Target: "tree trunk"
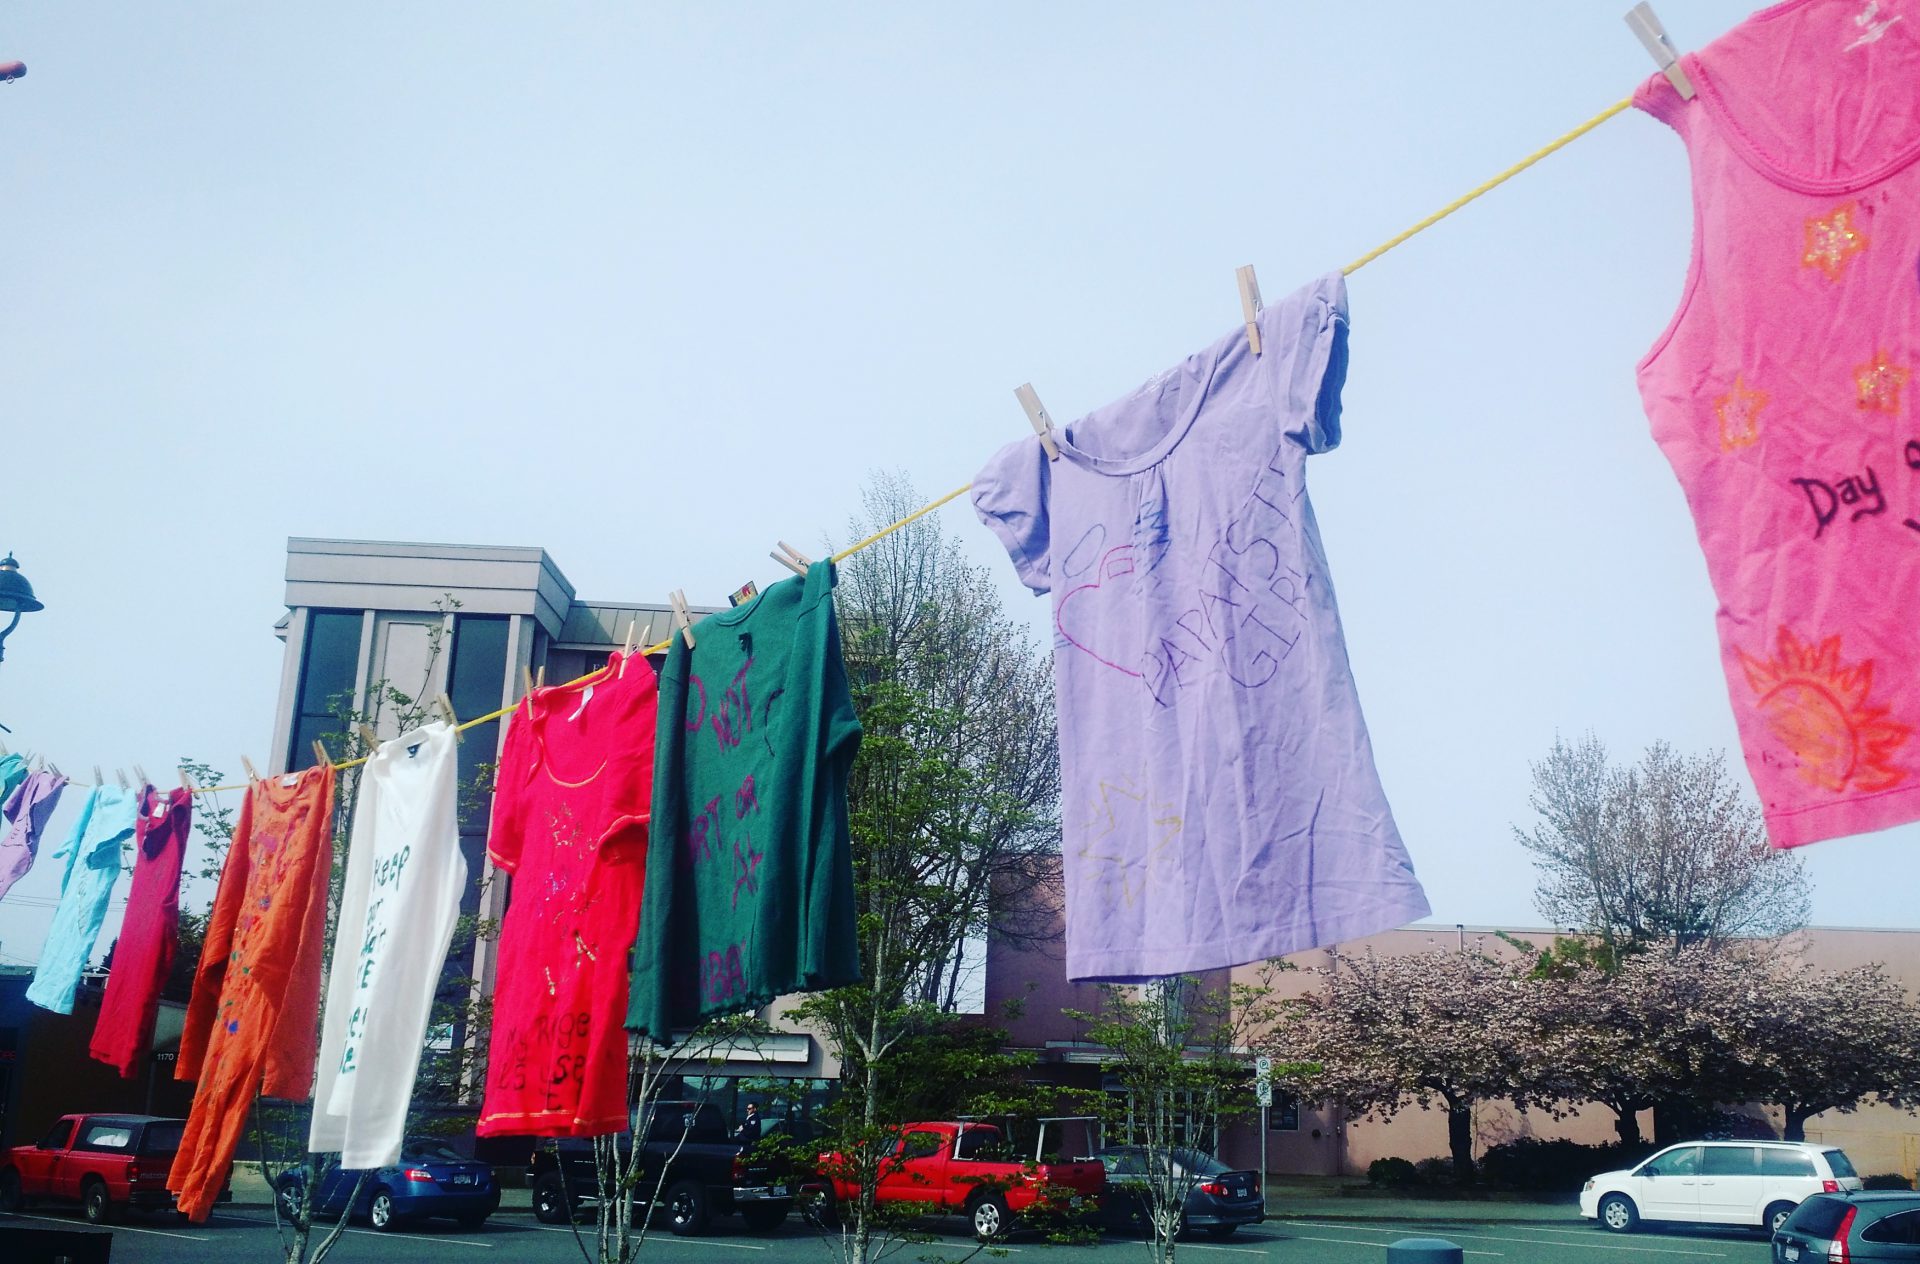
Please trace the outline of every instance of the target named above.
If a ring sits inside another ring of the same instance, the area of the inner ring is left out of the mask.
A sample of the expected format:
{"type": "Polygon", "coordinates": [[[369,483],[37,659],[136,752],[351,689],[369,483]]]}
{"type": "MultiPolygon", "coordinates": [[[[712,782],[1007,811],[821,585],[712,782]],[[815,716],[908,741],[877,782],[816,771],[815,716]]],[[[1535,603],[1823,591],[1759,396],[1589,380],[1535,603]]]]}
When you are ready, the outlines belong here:
{"type": "Polygon", "coordinates": [[[1455,1178],[1458,1183],[1465,1185],[1474,1183],[1476,1176],[1473,1151],[1472,1108],[1470,1103],[1454,1104],[1450,1102],[1448,1108],[1448,1136],[1455,1178]]]}
{"type": "Polygon", "coordinates": [[[1793,1104],[1787,1104],[1784,1109],[1785,1113],[1785,1120],[1782,1139],[1789,1141],[1805,1141],[1805,1123],[1817,1110],[1804,1106],[1793,1104]]]}
{"type": "Polygon", "coordinates": [[[1638,1109],[1630,1104],[1626,1106],[1612,1106],[1616,1113],[1615,1127],[1617,1139],[1623,1146],[1635,1147],[1644,1143],[1638,1118],[1638,1109]]]}

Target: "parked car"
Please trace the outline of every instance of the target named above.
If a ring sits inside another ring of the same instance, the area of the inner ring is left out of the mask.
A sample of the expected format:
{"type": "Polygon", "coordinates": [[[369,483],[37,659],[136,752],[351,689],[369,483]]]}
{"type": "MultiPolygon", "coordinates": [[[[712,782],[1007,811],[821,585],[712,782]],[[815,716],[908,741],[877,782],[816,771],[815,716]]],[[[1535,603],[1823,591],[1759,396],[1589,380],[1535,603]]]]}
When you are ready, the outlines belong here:
{"type": "Polygon", "coordinates": [[[1852,1261],[1920,1261],[1920,1195],[1910,1191],[1870,1191],[1813,1195],[1803,1202],[1772,1237],[1772,1257],[1776,1264],[1848,1264],[1852,1261]]]}
{"type": "MultiPolygon", "coordinates": [[[[1213,1156],[1190,1148],[1174,1148],[1160,1158],[1172,1169],[1162,1174],[1179,1182],[1193,1181],[1184,1199],[1181,1230],[1198,1229],[1215,1238],[1229,1237],[1239,1226],[1261,1222],[1265,1217],[1260,1178],[1256,1172],[1232,1170],[1213,1156]]],[[[1105,1166],[1106,1183],[1101,1206],[1102,1221],[1110,1228],[1123,1231],[1142,1231],[1151,1228],[1151,1151],[1141,1146],[1115,1146],[1100,1150],[1093,1156],[1105,1166]]]]}
{"type": "MultiPolygon", "coordinates": [[[[164,1184],[186,1127],[184,1119],[124,1114],[73,1114],[62,1117],[37,1144],[12,1147],[0,1161],[0,1210],[16,1210],[32,1201],[77,1203],[88,1222],[110,1222],[121,1210],[170,1211],[175,1200],[164,1184]]],[[[221,1200],[231,1200],[231,1188],[222,1190],[221,1200]]]]}
{"type": "MultiPolygon", "coordinates": [[[[875,1199],[880,1202],[929,1204],[936,1213],[966,1215],[976,1236],[983,1240],[1005,1236],[1017,1216],[1028,1213],[1044,1196],[1061,1198],[1068,1213],[1093,1213],[1105,1188],[1106,1168],[1094,1159],[1056,1162],[1026,1161],[1013,1155],[997,1126],[973,1122],[916,1122],[903,1125],[889,1153],[881,1161],[875,1199]]],[[[837,1219],[836,1205],[857,1195],[845,1158],[837,1153],[819,1156],[820,1179],[804,1191],[810,1202],[809,1217],[825,1224],[837,1219]]]]}
{"type": "MultiPolygon", "coordinates": [[[[324,1175],[310,1211],[314,1217],[337,1218],[344,1209],[354,1216],[364,1216],[375,1230],[393,1231],[425,1217],[449,1217],[465,1230],[478,1229],[499,1206],[500,1190],[490,1165],[466,1158],[441,1139],[409,1138],[404,1141],[398,1163],[366,1173],[334,1167],[324,1175]]],[[[305,1182],[304,1169],[284,1171],[275,1183],[282,1217],[294,1218],[305,1182]]]]}
{"type": "MultiPolygon", "coordinates": [[[[669,1230],[680,1237],[705,1233],[715,1216],[739,1214],[749,1230],[767,1233],[785,1220],[795,1201],[782,1172],[771,1161],[752,1152],[757,1139],[751,1140],[728,1129],[718,1108],[710,1102],[670,1101],[656,1104],[640,1156],[640,1182],[634,1191],[634,1207],[642,1213],[656,1204],[663,1206],[669,1230]]],[[[535,1150],[529,1170],[534,1214],[544,1223],[562,1224],[595,1202],[598,1187],[591,1140],[563,1138],[535,1150]]],[[[632,1134],[623,1132],[616,1143],[623,1163],[631,1154],[632,1134]]]]}
{"type": "Polygon", "coordinates": [[[1814,1194],[1858,1190],[1862,1182],[1844,1152],[1837,1147],[1798,1142],[1707,1141],[1678,1144],[1658,1152],[1633,1169],[1603,1173],[1587,1181],[1580,1195],[1580,1214],[1615,1232],[1631,1232],[1642,1220],[1752,1226],[1776,1232],[1803,1200],[1814,1194]]]}

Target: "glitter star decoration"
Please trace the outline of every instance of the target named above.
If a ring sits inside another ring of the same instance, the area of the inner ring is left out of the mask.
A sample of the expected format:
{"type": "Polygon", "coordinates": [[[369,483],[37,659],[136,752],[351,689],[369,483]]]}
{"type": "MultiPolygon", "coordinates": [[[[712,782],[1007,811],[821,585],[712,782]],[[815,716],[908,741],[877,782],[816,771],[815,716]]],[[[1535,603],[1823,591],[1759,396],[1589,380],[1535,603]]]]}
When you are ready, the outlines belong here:
{"type": "Polygon", "coordinates": [[[1839,279],[1852,257],[1866,248],[1869,239],[1852,225],[1856,204],[1848,202],[1829,213],[1826,217],[1810,216],[1805,222],[1805,246],[1802,263],[1806,267],[1817,267],[1831,280],[1839,279]]]}
{"type": "Polygon", "coordinates": [[[1747,387],[1741,375],[1737,375],[1731,391],[1715,400],[1715,410],[1719,425],[1720,447],[1729,452],[1752,445],[1759,438],[1759,414],[1768,402],[1768,393],[1747,387]]]}
{"type": "Polygon", "coordinates": [[[1900,406],[1900,393],[1909,376],[1908,369],[1893,364],[1884,350],[1877,349],[1872,360],[1855,368],[1854,372],[1858,393],[1858,405],[1860,409],[1891,413],[1899,412],[1900,406]]]}

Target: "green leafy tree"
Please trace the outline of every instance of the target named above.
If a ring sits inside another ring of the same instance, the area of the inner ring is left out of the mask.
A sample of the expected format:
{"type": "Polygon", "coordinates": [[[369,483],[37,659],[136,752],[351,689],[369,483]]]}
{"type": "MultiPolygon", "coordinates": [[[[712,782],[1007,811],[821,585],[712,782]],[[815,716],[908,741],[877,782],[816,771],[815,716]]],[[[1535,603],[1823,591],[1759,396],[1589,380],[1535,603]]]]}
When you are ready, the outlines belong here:
{"type": "MultiPolygon", "coordinates": [[[[1140,1188],[1147,1215],[1151,1256],[1160,1264],[1172,1264],[1183,1229],[1186,1199],[1203,1178],[1194,1164],[1180,1162],[1182,1150],[1211,1151],[1210,1139],[1221,1122],[1251,1116],[1256,1110],[1248,1050],[1256,1035],[1271,1033],[1282,1014],[1273,979],[1286,963],[1268,962],[1250,982],[1205,985],[1199,977],[1180,976],[1137,987],[1103,985],[1099,1013],[1066,1012],[1083,1025],[1084,1039],[1108,1050],[1101,1064],[1124,1091],[1098,1096],[1107,1134],[1141,1147],[1145,1170],[1140,1188]]],[[[1292,1062],[1275,1067],[1279,1075],[1296,1080],[1319,1071],[1312,1063],[1292,1062]]]]}
{"type": "MultiPolygon", "coordinates": [[[[926,1089],[928,1068],[908,1055],[940,1031],[970,984],[969,946],[983,940],[990,916],[1045,880],[1057,846],[1058,769],[1050,667],[1024,628],[1005,615],[991,576],[968,563],[934,518],[923,518],[856,554],[841,568],[837,604],[854,700],[866,733],[850,779],[850,811],[862,979],[857,985],[808,996],[794,1016],[816,1030],[842,1062],[842,1092],[822,1114],[821,1151],[837,1154],[837,1173],[856,1194],[832,1210],[844,1258],[863,1264],[909,1233],[905,1208],[880,1206],[875,1189],[899,1135],[896,1108],[926,1089]]],[[[864,519],[850,525],[856,537],[906,516],[922,499],[898,477],[880,476],[867,489],[864,519]]],[[[1043,925],[1007,923],[1009,935],[1045,936],[1043,925]]],[[[996,1089],[987,1104],[1006,1105],[996,1089]]]]}

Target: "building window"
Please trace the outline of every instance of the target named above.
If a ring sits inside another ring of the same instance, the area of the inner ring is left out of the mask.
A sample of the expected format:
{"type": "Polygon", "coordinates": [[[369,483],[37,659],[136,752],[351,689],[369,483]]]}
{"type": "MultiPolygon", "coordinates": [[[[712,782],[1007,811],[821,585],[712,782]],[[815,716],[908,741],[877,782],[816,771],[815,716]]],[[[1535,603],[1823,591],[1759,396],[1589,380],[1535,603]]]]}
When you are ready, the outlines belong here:
{"type": "Polygon", "coordinates": [[[1268,1112],[1268,1126],[1270,1131],[1299,1131],[1299,1104],[1296,1095],[1282,1090],[1274,1090],[1272,1104],[1268,1112]]]}
{"type": "Polygon", "coordinates": [[[296,771],[314,765],[313,740],[331,738],[337,743],[346,726],[339,717],[342,711],[352,711],[360,657],[363,616],[358,612],[314,611],[309,613],[294,722],[285,766],[296,771]]]}
{"type": "MultiPolygon", "coordinates": [[[[505,698],[510,620],[507,616],[457,615],[454,620],[451,656],[446,670],[447,694],[462,722],[500,709],[505,698]]],[[[466,730],[457,751],[458,768],[457,811],[461,847],[471,876],[461,896],[461,913],[477,914],[482,891],[478,876],[484,872],[486,838],[491,811],[491,795],[501,721],[495,719],[466,730]]],[[[474,973],[475,944],[470,940],[455,945],[443,968],[441,998],[455,1017],[444,1033],[448,1047],[464,1047],[468,1041],[466,1004],[468,981],[474,973]]]]}

